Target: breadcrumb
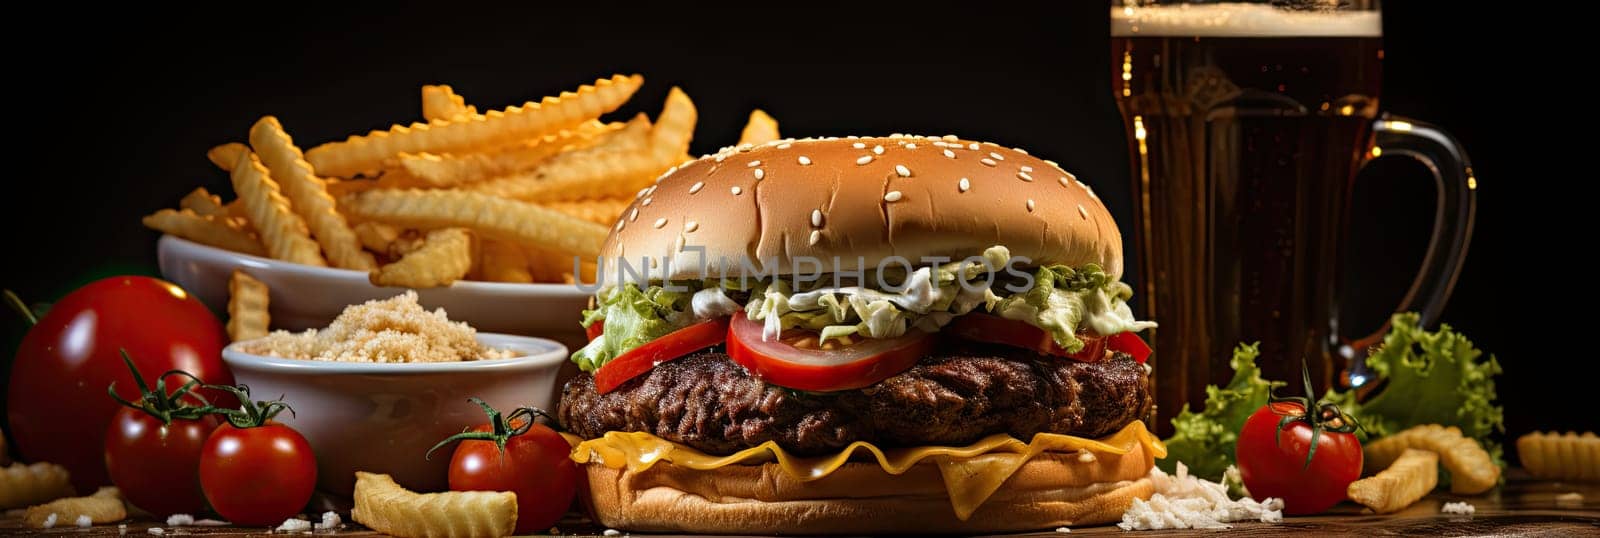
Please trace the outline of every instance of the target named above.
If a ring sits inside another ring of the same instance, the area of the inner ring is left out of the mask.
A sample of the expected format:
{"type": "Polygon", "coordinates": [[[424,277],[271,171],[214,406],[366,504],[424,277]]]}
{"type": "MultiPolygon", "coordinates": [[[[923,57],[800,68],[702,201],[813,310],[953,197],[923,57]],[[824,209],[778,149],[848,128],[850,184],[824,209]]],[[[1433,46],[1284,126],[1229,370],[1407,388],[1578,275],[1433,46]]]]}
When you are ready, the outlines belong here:
{"type": "Polygon", "coordinates": [[[404,363],[409,362],[451,362],[514,357],[512,352],[482,345],[476,339],[476,330],[463,322],[451,322],[442,308],[430,312],[421,307],[413,290],[389,299],[377,300],[349,306],[325,329],[293,333],[280,330],[253,342],[244,351],[253,354],[295,359],[352,362],[404,363]]]}

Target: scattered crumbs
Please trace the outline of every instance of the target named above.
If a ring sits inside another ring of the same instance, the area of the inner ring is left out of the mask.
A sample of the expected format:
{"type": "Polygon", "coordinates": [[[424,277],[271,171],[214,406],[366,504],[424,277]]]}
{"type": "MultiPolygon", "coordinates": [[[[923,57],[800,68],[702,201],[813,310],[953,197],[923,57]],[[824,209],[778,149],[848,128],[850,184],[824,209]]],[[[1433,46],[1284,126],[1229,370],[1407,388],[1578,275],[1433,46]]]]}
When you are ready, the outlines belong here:
{"type": "Polygon", "coordinates": [[[605,536],[619,536],[623,533],[621,531],[614,529],[608,529],[610,528],[604,530],[602,534],[605,536]]]}
{"type": "Polygon", "coordinates": [[[80,514],[75,521],[76,526],[80,528],[88,528],[92,526],[93,522],[91,518],[87,515],[82,515],[80,514]]]}
{"type": "Polygon", "coordinates": [[[327,361],[395,363],[418,362],[448,362],[508,358],[516,355],[509,350],[491,348],[476,341],[476,330],[463,322],[452,322],[442,308],[429,312],[419,304],[416,291],[409,291],[385,300],[375,300],[348,306],[327,328],[296,333],[280,330],[252,342],[244,351],[252,354],[295,359],[327,361]]]}
{"type": "Polygon", "coordinates": [[[1475,513],[1475,506],[1467,502],[1448,502],[1443,504],[1440,511],[1445,514],[1461,515],[1465,515],[1469,516],[1475,513]]]}
{"type": "Polygon", "coordinates": [[[338,529],[343,527],[342,519],[338,513],[331,511],[326,511],[321,516],[321,522],[313,526],[317,530],[331,530],[338,529]]]}
{"type": "Polygon", "coordinates": [[[57,524],[58,520],[58,514],[51,512],[53,513],[48,514],[44,521],[41,524],[41,528],[46,528],[44,529],[53,528],[57,524]]]}
{"type": "Polygon", "coordinates": [[[1069,533],[1071,532],[1070,528],[1066,527],[1059,527],[1055,529],[1055,532],[1060,533],[1069,533]]]}
{"type": "Polygon", "coordinates": [[[1124,530],[1197,529],[1231,529],[1229,522],[1254,519],[1266,523],[1282,523],[1283,500],[1269,497],[1261,503],[1247,496],[1234,501],[1229,497],[1223,484],[1188,475],[1187,466],[1179,461],[1175,475],[1168,475],[1158,467],[1152,469],[1149,476],[1157,492],[1148,500],[1134,499],[1131,506],[1123,515],[1118,527],[1124,530]]]}
{"type": "Polygon", "coordinates": [[[195,521],[194,517],[189,514],[172,514],[166,520],[166,525],[170,527],[177,527],[189,525],[193,525],[195,521]]]}
{"type": "Polygon", "coordinates": [[[309,531],[313,528],[311,522],[304,519],[291,518],[286,520],[273,531],[289,533],[309,531]]]}
{"type": "Polygon", "coordinates": [[[163,528],[157,527],[154,527],[147,529],[147,533],[153,535],[163,535],[165,532],[163,528]]]}

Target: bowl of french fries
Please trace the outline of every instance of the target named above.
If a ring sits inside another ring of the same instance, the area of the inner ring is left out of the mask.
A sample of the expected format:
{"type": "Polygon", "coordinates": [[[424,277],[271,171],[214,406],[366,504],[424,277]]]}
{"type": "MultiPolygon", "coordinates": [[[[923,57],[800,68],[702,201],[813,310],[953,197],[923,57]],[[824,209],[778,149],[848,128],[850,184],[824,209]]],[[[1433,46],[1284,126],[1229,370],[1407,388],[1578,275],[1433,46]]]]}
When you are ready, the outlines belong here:
{"type": "MultiPolygon", "coordinates": [[[[237,198],[227,201],[201,188],[183,197],[177,207],[146,215],[143,224],[166,234],[157,244],[161,273],[221,312],[227,302],[230,275],[241,268],[270,288],[273,328],[302,329],[324,325],[348,305],[394,295],[398,289],[416,289],[424,306],[446,308],[453,316],[489,332],[546,336],[571,344],[581,343],[580,313],[590,295],[574,284],[595,281],[596,257],[611,225],[662,172],[688,159],[687,149],[698,117],[693,103],[683,91],[673,88],[654,122],[645,113],[619,122],[600,119],[628,101],[643,83],[639,75],[618,75],[534,102],[481,112],[448,86],[422,87],[422,121],[320,144],[303,152],[278,118],[264,116],[248,131],[245,141],[221,144],[206,156],[229,177],[237,198]]],[[[767,125],[758,130],[776,138],[776,124],[761,114],[767,125]]]]}

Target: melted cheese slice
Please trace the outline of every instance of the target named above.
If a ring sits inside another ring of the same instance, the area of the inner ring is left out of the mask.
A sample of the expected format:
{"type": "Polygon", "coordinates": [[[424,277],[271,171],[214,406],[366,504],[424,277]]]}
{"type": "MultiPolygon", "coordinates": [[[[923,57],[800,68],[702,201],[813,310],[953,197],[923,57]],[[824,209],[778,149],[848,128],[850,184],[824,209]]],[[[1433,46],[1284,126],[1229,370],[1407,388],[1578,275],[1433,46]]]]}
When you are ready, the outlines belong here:
{"type": "Polygon", "coordinates": [[[708,455],[693,448],[641,432],[609,432],[600,438],[585,440],[569,434],[563,434],[574,447],[570,457],[579,464],[594,462],[613,468],[627,467],[632,472],[643,472],[661,460],[693,470],[711,470],[730,465],[776,463],[786,474],[800,481],[811,481],[825,477],[848,462],[860,451],[870,455],[887,474],[899,475],[926,459],[932,459],[939,467],[956,515],[964,521],[1014,473],[1033,457],[1046,452],[1069,452],[1084,451],[1114,455],[1126,454],[1141,445],[1146,453],[1158,459],[1166,457],[1166,447],[1139,421],[1134,421],[1115,434],[1099,439],[1049,433],[1038,434],[1027,444],[1007,434],[995,434],[963,447],[935,446],[885,449],[866,442],[855,442],[831,455],[804,457],[792,455],[772,441],[725,456],[708,455]]]}

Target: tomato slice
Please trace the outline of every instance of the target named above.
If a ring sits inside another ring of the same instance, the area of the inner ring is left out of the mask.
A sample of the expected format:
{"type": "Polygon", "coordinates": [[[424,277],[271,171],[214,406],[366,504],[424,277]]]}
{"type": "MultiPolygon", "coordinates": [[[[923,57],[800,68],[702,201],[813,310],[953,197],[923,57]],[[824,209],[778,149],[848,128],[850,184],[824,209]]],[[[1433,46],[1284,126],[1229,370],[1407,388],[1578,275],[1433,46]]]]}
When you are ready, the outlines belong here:
{"type": "Polygon", "coordinates": [[[947,329],[954,334],[971,340],[1009,345],[1036,351],[1043,354],[1065,357],[1083,362],[1095,362],[1104,359],[1107,350],[1127,353],[1142,364],[1151,353],[1151,349],[1135,334],[1127,332],[1105,337],[1091,331],[1082,330],[1076,336],[1086,344],[1076,353],[1069,352],[1060,346],[1048,332],[1024,322],[981,313],[968,313],[957,318],[947,329]]]}
{"type": "Polygon", "coordinates": [[[742,311],[734,314],[730,324],[727,349],[730,357],[755,375],[774,385],[806,391],[836,391],[866,387],[908,369],[931,350],[934,340],[930,334],[914,329],[899,337],[886,339],[865,339],[858,343],[836,349],[801,349],[777,340],[763,341],[763,323],[747,319],[742,311]]]}
{"type": "Polygon", "coordinates": [[[608,393],[629,380],[650,370],[658,364],[679,358],[695,351],[722,343],[728,333],[729,319],[717,318],[696,323],[673,332],[628,351],[604,364],[594,375],[597,392],[602,394],[608,393]]]}
{"type": "Polygon", "coordinates": [[[592,341],[603,333],[604,329],[604,319],[599,319],[587,327],[585,327],[586,336],[589,341],[592,341]]]}

